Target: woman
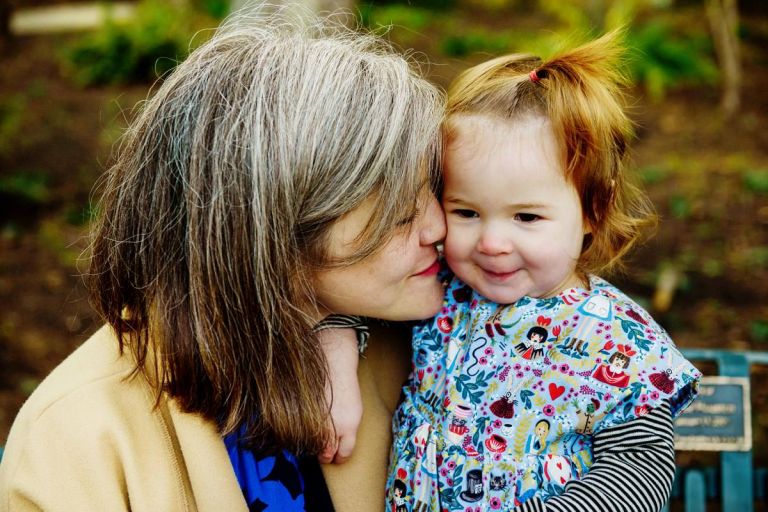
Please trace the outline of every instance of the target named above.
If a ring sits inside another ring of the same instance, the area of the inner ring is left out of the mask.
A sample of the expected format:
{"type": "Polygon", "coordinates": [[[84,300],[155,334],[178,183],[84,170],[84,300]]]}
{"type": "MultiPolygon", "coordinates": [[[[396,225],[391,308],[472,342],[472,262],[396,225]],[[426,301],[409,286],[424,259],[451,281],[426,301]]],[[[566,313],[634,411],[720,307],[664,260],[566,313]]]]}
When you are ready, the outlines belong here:
{"type": "MultiPolygon", "coordinates": [[[[442,100],[435,88],[413,73],[405,61],[374,38],[335,30],[302,29],[272,20],[253,23],[242,17],[228,23],[168,76],[128,130],[106,182],[92,247],[91,285],[94,304],[107,323],[42,382],[15,420],[0,471],[0,510],[260,510],[269,504],[232,469],[241,455],[256,463],[271,455],[271,470],[262,480],[281,483],[295,506],[302,496],[293,454],[317,454],[328,441],[327,361],[312,327],[331,312],[399,320],[431,317],[441,305],[442,289],[435,276],[436,244],[444,235],[444,220],[429,187],[438,153],[442,100]],[[234,440],[234,454],[227,452],[224,439],[234,440]]],[[[360,370],[366,403],[356,455],[347,465],[326,470],[326,480],[337,511],[382,509],[389,408],[404,368],[384,344],[360,370]],[[381,376],[390,386],[379,391],[373,380],[381,376]]],[[[303,474],[306,485],[319,483],[303,474]]]]}

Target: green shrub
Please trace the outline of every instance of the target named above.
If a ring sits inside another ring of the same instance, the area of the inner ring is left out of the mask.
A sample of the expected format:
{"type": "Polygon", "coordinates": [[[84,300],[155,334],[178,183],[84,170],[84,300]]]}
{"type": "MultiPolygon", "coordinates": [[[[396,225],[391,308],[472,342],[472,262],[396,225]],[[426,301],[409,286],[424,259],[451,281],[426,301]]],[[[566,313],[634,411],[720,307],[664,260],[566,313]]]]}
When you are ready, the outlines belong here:
{"type": "Polygon", "coordinates": [[[193,13],[183,9],[176,8],[159,0],[144,0],[137,7],[135,18],[127,25],[118,25],[110,20],[97,32],[80,40],[64,52],[65,63],[75,80],[82,85],[91,85],[142,82],[150,82],[167,72],[186,57],[189,51],[188,42],[195,31],[192,27],[193,13]]]}
{"type": "Polygon", "coordinates": [[[194,5],[200,10],[215,19],[223,19],[228,14],[230,7],[230,0],[195,0],[194,5]]]}
{"type": "Polygon", "coordinates": [[[419,0],[418,7],[413,6],[417,3],[407,0],[367,0],[363,2],[359,2],[358,7],[361,13],[384,10],[390,8],[402,8],[411,9],[428,10],[444,12],[453,9],[457,4],[456,0],[419,0]]]}
{"type": "Polygon", "coordinates": [[[86,205],[78,207],[72,204],[64,213],[64,217],[68,224],[75,226],[82,226],[87,224],[98,216],[98,210],[97,206],[89,201],[86,205]]]}
{"type": "Polygon", "coordinates": [[[668,177],[669,173],[668,169],[658,166],[648,166],[641,168],[638,172],[643,183],[647,185],[650,185],[662,182],[668,177]]]}
{"type": "MultiPolygon", "coordinates": [[[[564,29],[572,33],[597,35],[618,27],[627,27],[627,44],[635,53],[630,60],[630,71],[634,80],[643,86],[652,100],[657,101],[663,98],[667,90],[683,84],[708,84],[716,82],[718,71],[712,55],[711,36],[703,30],[701,34],[695,34],[695,25],[688,21],[680,22],[680,18],[669,0],[614,0],[610,2],[589,0],[574,0],[568,3],[557,0],[538,0],[539,7],[561,23],[564,29]],[[678,23],[671,24],[676,18],[678,23]]],[[[700,13],[704,16],[703,5],[700,13]]]]}
{"type": "Polygon", "coordinates": [[[677,33],[665,21],[655,20],[636,27],[628,33],[628,46],[634,51],[630,63],[630,71],[635,81],[643,85],[650,98],[655,101],[662,99],[668,89],[683,84],[715,83],[719,73],[712,57],[711,44],[708,37],[677,33]]]}
{"type": "Polygon", "coordinates": [[[756,341],[766,343],[764,342],[768,342],[768,321],[762,320],[756,320],[752,322],[750,332],[751,330],[751,337],[756,341]]]}
{"type": "Polygon", "coordinates": [[[16,138],[20,132],[23,118],[23,113],[26,106],[26,100],[21,94],[15,94],[4,98],[0,98],[0,154],[4,153],[11,149],[16,144],[16,138]]]}
{"type": "Polygon", "coordinates": [[[668,206],[671,213],[674,218],[682,220],[687,219],[691,213],[691,205],[689,200],[687,197],[680,195],[673,195],[669,200],[668,206]]]}
{"type": "Polygon", "coordinates": [[[481,52],[485,52],[493,54],[500,54],[509,51],[511,41],[509,35],[504,32],[494,32],[487,30],[476,29],[460,33],[452,34],[445,37],[441,43],[441,51],[444,55],[454,57],[462,57],[474,53],[481,52]]]}
{"type": "Polygon", "coordinates": [[[434,14],[426,9],[397,4],[382,6],[374,6],[370,4],[360,6],[361,21],[367,26],[371,28],[387,27],[402,28],[409,30],[420,31],[426,28],[434,14]]]}
{"type": "Polygon", "coordinates": [[[17,171],[10,175],[0,177],[0,194],[19,197],[29,202],[36,203],[43,203],[50,197],[50,190],[48,186],[48,180],[46,175],[38,172],[24,171],[17,171]]]}
{"type": "Polygon", "coordinates": [[[749,191],[755,194],[762,195],[768,195],[768,170],[753,170],[745,172],[743,179],[744,187],[749,191]]]}

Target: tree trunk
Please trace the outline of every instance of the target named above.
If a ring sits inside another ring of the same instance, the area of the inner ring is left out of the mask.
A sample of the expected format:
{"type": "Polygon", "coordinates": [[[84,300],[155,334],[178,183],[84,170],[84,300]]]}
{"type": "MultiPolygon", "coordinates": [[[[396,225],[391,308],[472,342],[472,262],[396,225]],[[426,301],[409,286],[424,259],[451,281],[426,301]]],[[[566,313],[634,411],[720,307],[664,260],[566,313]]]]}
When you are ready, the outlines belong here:
{"type": "Polygon", "coordinates": [[[737,113],[740,107],[742,75],[740,44],[738,37],[738,9],[737,0],[706,0],[706,9],[713,35],[717,55],[722,75],[722,85],[721,108],[726,117],[731,117],[737,113]]]}
{"type": "Polygon", "coordinates": [[[0,0],[0,50],[3,50],[9,43],[11,39],[10,26],[10,22],[13,6],[11,1],[0,0]]]}

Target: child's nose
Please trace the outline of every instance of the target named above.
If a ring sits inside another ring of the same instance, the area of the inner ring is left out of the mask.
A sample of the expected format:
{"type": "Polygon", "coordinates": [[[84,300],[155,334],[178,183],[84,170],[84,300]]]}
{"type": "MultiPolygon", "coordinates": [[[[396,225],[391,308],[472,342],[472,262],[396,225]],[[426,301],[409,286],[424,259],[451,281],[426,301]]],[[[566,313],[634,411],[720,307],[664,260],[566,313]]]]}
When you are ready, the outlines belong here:
{"type": "Polygon", "coordinates": [[[502,227],[494,224],[490,224],[484,229],[478,242],[477,249],[480,253],[488,255],[497,255],[511,253],[514,247],[511,239],[502,227]]]}

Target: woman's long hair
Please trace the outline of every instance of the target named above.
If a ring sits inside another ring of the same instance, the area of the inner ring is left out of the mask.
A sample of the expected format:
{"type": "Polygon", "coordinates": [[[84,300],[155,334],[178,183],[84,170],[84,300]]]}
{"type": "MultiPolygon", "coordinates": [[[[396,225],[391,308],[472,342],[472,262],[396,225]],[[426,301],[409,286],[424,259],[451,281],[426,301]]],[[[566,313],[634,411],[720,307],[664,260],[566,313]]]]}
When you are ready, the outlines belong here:
{"type": "Polygon", "coordinates": [[[441,95],[380,39],[320,22],[310,25],[241,15],[231,20],[173,71],[145,104],[121,141],[115,161],[104,180],[99,219],[93,231],[90,286],[95,307],[116,332],[122,350],[128,348],[136,359],[138,371],[150,377],[158,392],[172,396],[185,411],[202,414],[226,433],[244,424],[253,447],[286,448],[299,452],[319,452],[327,436],[326,361],[310,327],[318,308],[311,284],[314,272],[332,263],[325,251],[330,226],[369,197],[377,197],[377,208],[360,238],[354,261],[374,252],[392,236],[398,220],[415,208],[425,169],[435,169],[440,150],[441,95]]]}

